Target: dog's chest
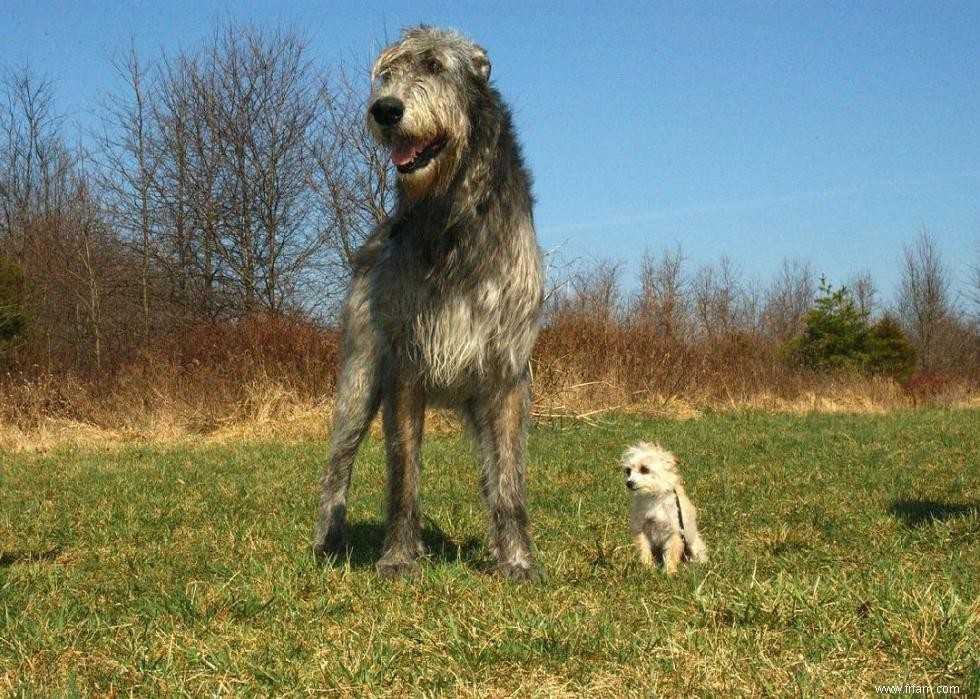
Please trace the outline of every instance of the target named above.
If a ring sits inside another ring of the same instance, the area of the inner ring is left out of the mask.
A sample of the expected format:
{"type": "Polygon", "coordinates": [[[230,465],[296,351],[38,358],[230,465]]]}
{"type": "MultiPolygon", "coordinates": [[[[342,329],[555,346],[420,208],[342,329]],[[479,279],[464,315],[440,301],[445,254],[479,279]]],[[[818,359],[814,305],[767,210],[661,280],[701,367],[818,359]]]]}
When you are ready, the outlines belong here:
{"type": "Polygon", "coordinates": [[[438,383],[448,382],[463,374],[485,372],[493,354],[495,338],[500,331],[500,306],[494,299],[498,292],[491,283],[484,282],[470,291],[457,288],[431,290],[405,318],[409,321],[405,330],[406,348],[428,375],[438,383]]]}
{"type": "Polygon", "coordinates": [[[512,380],[524,373],[537,333],[541,294],[540,259],[530,226],[518,230],[508,243],[485,240],[436,253],[409,230],[392,239],[375,271],[376,299],[381,299],[376,316],[387,346],[431,388],[448,390],[458,397],[461,387],[486,384],[486,379],[512,380]]]}
{"type": "Polygon", "coordinates": [[[412,276],[403,284],[396,285],[409,292],[388,294],[380,315],[383,331],[394,351],[412,364],[422,378],[434,386],[451,386],[474,376],[498,372],[500,368],[500,341],[510,333],[505,313],[514,311],[514,300],[506,298],[500,285],[491,279],[476,280],[467,285],[448,283],[445,279],[435,280],[403,268],[398,273],[412,276]]]}
{"type": "Polygon", "coordinates": [[[634,534],[648,530],[652,526],[657,529],[664,529],[668,530],[679,529],[676,512],[672,498],[642,495],[633,495],[630,513],[630,524],[631,530],[634,534]]]}

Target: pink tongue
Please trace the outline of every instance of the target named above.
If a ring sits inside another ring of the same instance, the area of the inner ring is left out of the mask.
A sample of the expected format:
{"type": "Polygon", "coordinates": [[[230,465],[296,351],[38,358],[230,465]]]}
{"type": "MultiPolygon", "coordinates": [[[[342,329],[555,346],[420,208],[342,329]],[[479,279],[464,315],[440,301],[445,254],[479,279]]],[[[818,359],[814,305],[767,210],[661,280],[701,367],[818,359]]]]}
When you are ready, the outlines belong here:
{"type": "Polygon", "coordinates": [[[416,156],[418,143],[408,142],[396,146],[392,148],[391,157],[393,164],[397,166],[403,166],[412,162],[416,156]]]}

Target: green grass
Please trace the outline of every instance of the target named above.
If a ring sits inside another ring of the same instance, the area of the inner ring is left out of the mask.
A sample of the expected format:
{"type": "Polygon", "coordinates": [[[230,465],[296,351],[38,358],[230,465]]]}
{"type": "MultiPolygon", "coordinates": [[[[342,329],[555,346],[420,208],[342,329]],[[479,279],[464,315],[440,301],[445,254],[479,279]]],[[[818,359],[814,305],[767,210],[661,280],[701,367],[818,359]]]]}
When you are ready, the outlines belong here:
{"type": "Polygon", "coordinates": [[[159,447],[0,455],[0,695],[302,694],[645,695],[772,695],[873,694],[875,684],[958,685],[962,696],[979,691],[980,553],[980,412],[912,411],[884,415],[775,415],[734,412],[687,422],[657,422],[619,415],[600,427],[536,428],[530,438],[529,493],[535,540],[548,578],[541,585],[513,585],[489,576],[484,519],[470,444],[463,436],[427,436],[423,479],[427,541],[433,554],[418,577],[385,584],[372,571],[381,543],[382,448],[375,438],[366,442],[356,466],[350,514],[355,548],[346,566],[317,568],[308,547],[324,443],[159,447]],[[638,567],[628,542],[627,497],[615,462],[625,444],[653,439],[678,452],[711,558],[704,567],[684,566],[674,579],[638,567]]]}

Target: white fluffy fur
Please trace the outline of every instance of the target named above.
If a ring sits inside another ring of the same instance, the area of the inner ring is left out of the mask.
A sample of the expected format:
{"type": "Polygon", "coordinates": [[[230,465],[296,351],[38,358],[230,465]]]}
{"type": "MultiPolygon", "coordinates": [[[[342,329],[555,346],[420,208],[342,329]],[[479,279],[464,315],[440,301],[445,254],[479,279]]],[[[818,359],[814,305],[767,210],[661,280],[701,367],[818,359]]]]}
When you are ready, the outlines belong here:
{"type": "Polygon", "coordinates": [[[707,558],[706,548],[697,528],[697,511],[686,495],[677,466],[677,459],[672,453],[655,444],[640,443],[624,451],[621,464],[628,488],[634,493],[630,515],[630,527],[641,563],[652,566],[656,559],[662,560],[665,573],[673,574],[682,559],[704,562],[707,558]],[[678,501],[683,519],[683,529],[678,512],[678,501]]]}

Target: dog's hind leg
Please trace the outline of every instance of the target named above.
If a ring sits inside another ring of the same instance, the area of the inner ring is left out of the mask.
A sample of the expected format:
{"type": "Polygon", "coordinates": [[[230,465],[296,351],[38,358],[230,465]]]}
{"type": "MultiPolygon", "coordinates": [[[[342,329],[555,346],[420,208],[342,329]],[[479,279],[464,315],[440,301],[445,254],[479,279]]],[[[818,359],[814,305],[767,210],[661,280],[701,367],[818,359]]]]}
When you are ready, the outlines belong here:
{"type": "Polygon", "coordinates": [[[661,550],[663,561],[664,572],[669,575],[675,574],[683,556],[684,550],[684,543],[680,535],[675,533],[668,538],[664,543],[661,550]]]}
{"type": "Polygon", "coordinates": [[[694,529],[693,533],[689,531],[685,534],[690,538],[686,548],[685,553],[690,560],[697,563],[703,563],[707,561],[708,557],[706,547],[698,532],[694,529]]]}
{"type": "Polygon", "coordinates": [[[419,568],[416,560],[423,551],[421,540],[421,508],[419,482],[420,470],[420,456],[425,406],[425,393],[417,379],[391,368],[387,373],[385,381],[383,421],[388,468],[387,531],[382,558],[376,566],[380,575],[387,577],[413,573],[419,568]]]}
{"type": "Polygon", "coordinates": [[[353,280],[345,308],[343,324],[342,364],[338,383],[329,455],[321,485],[321,492],[314,538],[314,551],[319,559],[344,556],[348,545],[346,520],[347,500],[353,463],[358,448],[379,407],[380,391],[381,354],[377,337],[372,324],[369,281],[365,268],[353,280]]]}
{"type": "Polygon", "coordinates": [[[707,552],[705,544],[700,535],[697,524],[697,511],[686,495],[682,486],[678,486],[677,490],[683,515],[685,547],[685,559],[698,563],[703,563],[707,561],[707,552]]]}
{"type": "Polygon", "coordinates": [[[497,572],[504,577],[516,580],[537,580],[540,576],[535,562],[529,531],[529,521],[525,495],[526,423],[529,404],[529,382],[524,378],[508,389],[492,396],[487,396],[473,402],[473,419],[481,460],[481,483],[486,497],[490,523],[491,548],[497,559],[497,572]]]}

